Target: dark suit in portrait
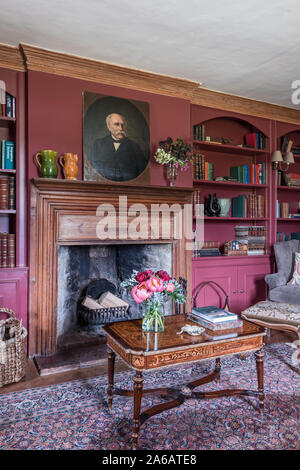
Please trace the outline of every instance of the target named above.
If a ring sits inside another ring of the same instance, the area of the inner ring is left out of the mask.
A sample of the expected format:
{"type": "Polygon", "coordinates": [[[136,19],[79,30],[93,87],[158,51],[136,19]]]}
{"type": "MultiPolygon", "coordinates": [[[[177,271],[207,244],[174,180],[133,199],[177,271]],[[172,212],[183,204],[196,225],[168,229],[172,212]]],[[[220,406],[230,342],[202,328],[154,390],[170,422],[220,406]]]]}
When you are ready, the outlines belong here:
{"type": "Polygon", "coordinates": [[[134,179],[142,173],[146,167],[148,162],[143,152],[137,143],[127,137],[124,137],[118,141],[114,140],[111,135],[95,140],[93,151],[90,160],[91,163],[99,174],[108,179],[114,181],[126,181],[134,179]],[[116,150],[114,143],[119,144],[116,150]]]}

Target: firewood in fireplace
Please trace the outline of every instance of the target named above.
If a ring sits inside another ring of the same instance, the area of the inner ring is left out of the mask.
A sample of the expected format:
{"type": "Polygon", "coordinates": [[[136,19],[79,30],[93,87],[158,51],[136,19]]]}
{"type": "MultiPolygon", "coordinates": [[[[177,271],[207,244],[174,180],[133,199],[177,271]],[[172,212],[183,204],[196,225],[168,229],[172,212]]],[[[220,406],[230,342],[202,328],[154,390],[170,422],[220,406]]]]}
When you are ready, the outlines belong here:
{"type": "Polygon", "coordinates": [[[120,307],[127,306],[126,311],[129,306],[129,304],[120,298],[108,291],[102,294],[97,301],[100,306],[100,307],[107,308],[116,307],[120,307]]]}

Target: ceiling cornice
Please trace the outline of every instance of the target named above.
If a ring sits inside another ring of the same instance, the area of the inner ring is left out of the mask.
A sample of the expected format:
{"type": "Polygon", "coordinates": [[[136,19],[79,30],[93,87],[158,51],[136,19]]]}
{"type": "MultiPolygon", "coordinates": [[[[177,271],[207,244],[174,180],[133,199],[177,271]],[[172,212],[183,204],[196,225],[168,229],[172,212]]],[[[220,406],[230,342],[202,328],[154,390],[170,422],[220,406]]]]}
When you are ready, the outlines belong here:
{"type": "Polygon", "coordinates": [[[269,103],[229,94],[224,93],[199,87],[194,93],[190,103],[238,113],[279,121],[291,123],[300,124],[300,110],[295,109],[269,103]]]}
{"type": "Polygon", "coordinates": [[[143,91],[164,95],[177,97],[190,100],[194,89],[198,88],[198,83],[187,80],[169,76],[157,74],[86,58],[39,48],[25,44],[19,44],[22,50],[26,60],[26,66],[28,70],[39,71],[101,83],[143,91]]]}
{"type": "Polygon", "coordinates": [[[49,50],[26,44],[21,43],[19,48],[11,46],[0,44],[0,66],[17,70],[24,70],[23,59],[26,70],[30,70],[43,72],[126,88],[185,99],[195,104],[243,114],[296,124],[300,125],[300,110],[277,105],[203,88],[196,82],[180,78],[153,73],[82,57],[49,50]]]}
{"type": "Polygon", "coordinates": [[[4,44],[0,44],[0,67],[5,68],[12,70],[19,71],[25,71],[25,69],[23,57],[19,47],[12,46],[4,44]]]}

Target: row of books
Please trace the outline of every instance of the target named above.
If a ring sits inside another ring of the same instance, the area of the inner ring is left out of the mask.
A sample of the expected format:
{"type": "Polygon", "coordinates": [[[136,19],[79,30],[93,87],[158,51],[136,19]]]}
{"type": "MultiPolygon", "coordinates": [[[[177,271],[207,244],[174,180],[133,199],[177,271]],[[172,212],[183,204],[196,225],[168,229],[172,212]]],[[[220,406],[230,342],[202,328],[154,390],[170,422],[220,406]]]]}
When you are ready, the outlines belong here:
{"type": "Polygon", "coordinates": [[[0,175],[0,210],[14,210],[16,209],[15,196],[15,177],[13,176],[4,175],[0,175]]]}
{"type": "Polygon", "coordinates": [[[213,181],[214,177],[214,166],[212,163],[205,161],[205,156],[201,154],[195,154],[193,157],[193,179],[197,180],[198,179],[202,180],[213,181]]]}
{"type": "Polygon", "coordinates": [[[205,126],[204,124],[200,124],[198,125],[194,125],[193,128],[193,139],[196,140],[204,141],[205,139],[205,126]]]}
{"type": "Polygon", "coordinates": [[[255,133],[251,133],[245,136],[245,144],[249,147],[251,147],[255,149],[259,149],[263,150],[266,149],[266,137],[263,133],[259,132],[255,133]]]}
{"type": "Polygon", "coordinates": [[[262,163],[241,165],[230,168],[230,176],[240,183],[251,184],[266,184],[266,167],[264,162],[262,163]]]}
{"type": "MultiPolygon", "coordinates": [[[[260,132],[255,133],[251,133],[244,136],[244,145],[251,148],[258,149],[266,149],[266,136],[260,132]]],[[[211,137],[206,136],[205,128],[204,124],[193,125],[193,138],[194,140],[215,142],[216,143],[231,142],[230,139],[217,138],[211,137]]]]}
{"type": "MultiPolygon", "coordinates": [[[[276,204],[276,217],[279,218],[291,218],[300,219],[300,211],[297,213],[292,213],[291,210],[291,206],[289,202],[279,202],[277,199],[276,204]]],[[[300,202],[299,205],[300,207],[300,202]]]]}
{"type": "Polygon", "coordinates": [[[189,319],[198,324],[209,330],[214,331],[220,331],[224,330],[235,329],[241,326],[242,324],[237,314],[222,309],[215,306],[209,306],[205,307],[193,307],[191,312],[188,316],[189,319]]]}
{"type": "Polygon", "coordinates": [[[264,195],[251,194],[247,195],[241,195],[232,197],[232,217],[240,217],[259,218],[263,218],[265,215],[265,199],[264,195]]]}
{"type": "Polygon", "coordinates": [[[5,90],[6,89],[2,88],[0,83],[0,116],[15,118],[16,116],[16,98],[5,90]]]}
{"type": "Polygon", "coordinates": [[[285,232],[277,232],[276,237],[276,241],[286,241],[296,239],[296,240],[300,240],[300,232],[291,232],[291,234],[289,235],[285,234],[285,232]]]}
{"type": "Polygon", "coordinates": [[[9,141],[7,141],[3,139],[1,142],[0,155],[0,161],[1,169],[7,169],[11,170],[15,169],[15,142],[9,141]]]}
{"type": "Polygon", "coordinates": [[[4,233],[0,233],[0,267],[3,268],[8,268],[15,267],[15,234],[4,233]]]}
{"type": "Polygon", "coordinates": [[[255,226],[235,226],[235,239],[239,242],[245,244],[247,247],[247,255],[261,255],[265,254],[266,238],[266,226],[259,226],[253,225],[255,226]]]}
{"type": "Polygon", "coordinates": [[[277,199],[276,204],[276,217],[279,218],[288,218],[289,216],[290,204],[287,202],[279,202],[277,199]]]}
{"type": "Polygon", "coordinates": [[[288,173],[286,174],[288,182],[288,186],[295,186],[300,187],[300,173],[288,173]]]}
{"type": "Polygon", "coordinates": [[[195,240],[194,243],[193,254],[193,258],[200,257],[222,256],[219,248],[220,244],[220,242],[216,241],[199,241],[195,240]]]}

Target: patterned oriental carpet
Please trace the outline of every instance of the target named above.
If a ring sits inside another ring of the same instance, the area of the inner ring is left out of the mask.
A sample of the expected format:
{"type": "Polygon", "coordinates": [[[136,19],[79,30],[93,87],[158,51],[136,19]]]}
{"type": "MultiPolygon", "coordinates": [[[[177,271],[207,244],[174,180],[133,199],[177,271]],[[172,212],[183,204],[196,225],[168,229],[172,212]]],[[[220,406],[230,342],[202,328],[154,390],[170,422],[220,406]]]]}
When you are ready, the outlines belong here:
{"type": "MultiPolygon", "coordinates": [[[[139,449],[156,450],[255,450],[300,449],[300,425],[299,368],[291,358],[295,350],[285,344],[273,344],[265,347],[265,413],[262,417],[258,410],[258,401],[256,397],[228,397],[206,400],[189,400],[179,407],[162,413],[151,418],[141,427],[139,443],[139,449]]],[[[113,402],[113,412],[109,414],[106,402],[107,377],[101,377],[76,381],[7,394],[0,396],[0,449],[5,450],[27,449],[36,450],[86,450],[90,449],[97,450],[131,449],[132,398],[115,396],[113,402]]],[[[254,354],[249,354],[245,360],[235,357],[223,359],[220,386],[213,382],[205,385],[197,390],[215,390],[219,388],[243,388],[256,390],[257,385],[254,354]]],[[[144,386],[180,386],[212,371],[213,362],[207,362],[144,374],[144,386]]],[[[128,388],[128,384],[132,384],[133,372],[129,371],[115,374],[115,383],[117,387],[128,388]]],[[[162,400],[158,397],[146,395],[142,402],[142,410],[162,400]]]]}

